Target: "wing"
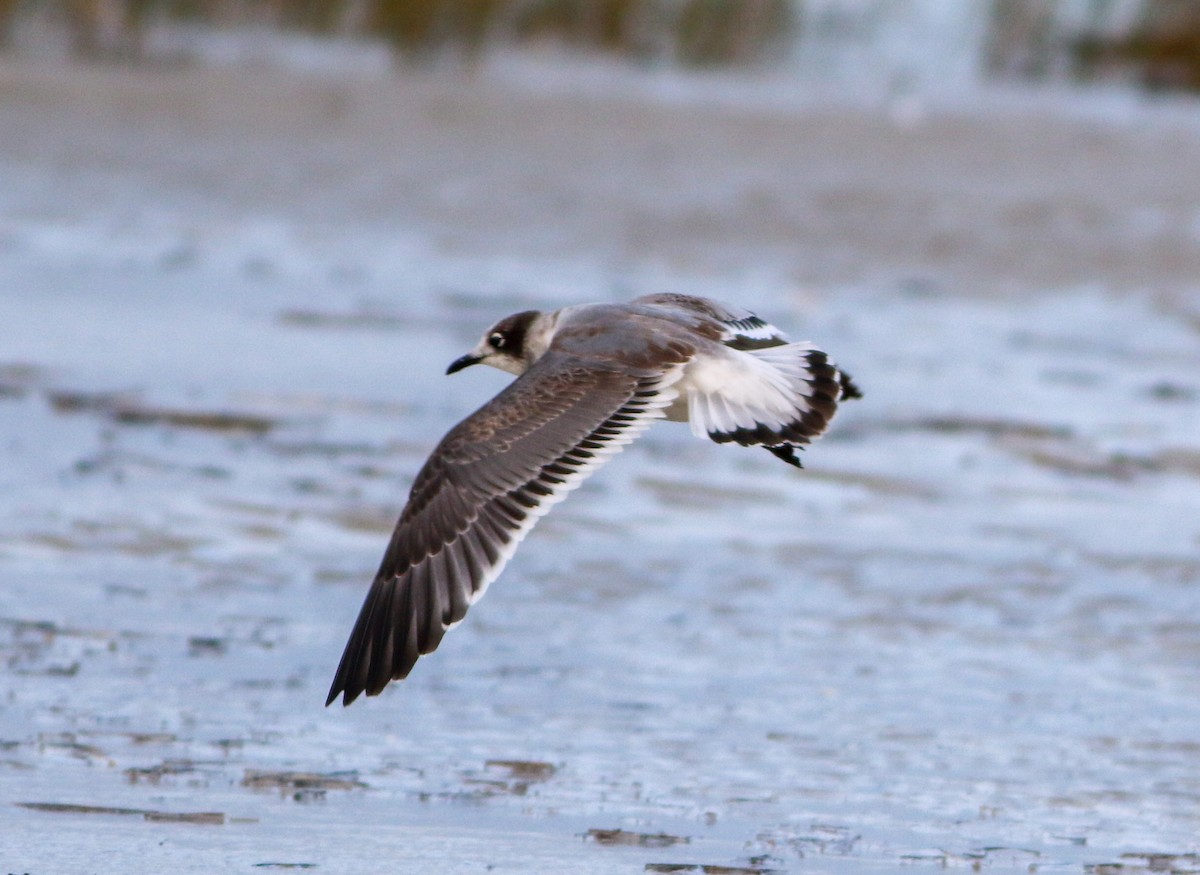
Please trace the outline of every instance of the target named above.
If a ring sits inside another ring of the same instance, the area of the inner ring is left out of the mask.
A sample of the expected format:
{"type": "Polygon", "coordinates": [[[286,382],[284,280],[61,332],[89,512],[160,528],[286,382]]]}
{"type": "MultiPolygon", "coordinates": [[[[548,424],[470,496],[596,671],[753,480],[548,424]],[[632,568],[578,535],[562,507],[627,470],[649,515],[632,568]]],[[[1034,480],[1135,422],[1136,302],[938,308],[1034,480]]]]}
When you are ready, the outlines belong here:
{"type": "Polygon", "coordinates": [[[739,350],[758,349],[782,345],[789,342],[786,334],[779,329],[747,310],[730,306],[712,299],[675,293],[666,293],[640,297],[634,300],[633,304],[668,307],[689,312],[720,324],[719,340],[726,345],[739,350]]]}
{"type": "Polygon", "coordinates": [[[601,464],[641,433],[674,399],[679,366],[651,374],[606,367],[552,349],[494,399],[448,432],[419,473],[381,564],[353,628],[328,695],[327,706],[341,694],[347,706],[361,694],[378,695],[390,680],[406,677],[420,655],[434,651],[449,627],[459,621],[500,572],[535,521],[601,464]]]}

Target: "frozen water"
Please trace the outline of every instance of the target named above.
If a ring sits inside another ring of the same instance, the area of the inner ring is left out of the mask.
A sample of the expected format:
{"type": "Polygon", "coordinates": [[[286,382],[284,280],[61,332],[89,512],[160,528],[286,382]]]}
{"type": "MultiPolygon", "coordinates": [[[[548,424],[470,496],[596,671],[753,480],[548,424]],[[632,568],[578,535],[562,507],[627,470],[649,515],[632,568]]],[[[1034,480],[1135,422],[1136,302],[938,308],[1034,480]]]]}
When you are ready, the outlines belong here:
{"type": "MultiPolygon", "coordinates": [[[[22,99],[1,107],[0,318],[0,649],[0,798],[5,872],[214,872],[307,865],[324,872],[664,871],[665,863],[830,872],[891,872],[902,866],[1077,873],[1102,864],[1194,870],[1200,850],[1200,336],[1188,262],[1165,259],[1132,290],[1124,265],[1088,262],[1088,281],[1047,282],[1017,223],[1009,263],[963,253],[914,267],[882,230],[903,187],[878,178],[877,222],[857,228],[879,265],[867,280],[834,264],[806,283],[781,238],[732,240],[690,259],[715,229],[749,220],[743,196],[761,182],[762,163],[737,164],[707,187],[680,171],[704,164],[707,139],[689,136],[683,111],[636,101],[596,112],[630,122],[626,156],[590,156],[650,190],[607,187],[592,165],[544,183],[535,150],[561,171],[572,159],[496,120],[517,106],[536,130],[564,101],[498,87],[436,95],[413,118],[446,136],[443,152],[389,162],[389,115],[338,116],[352,128],[294,143],[288,89],[236,98],[234,118],[208,119],[189,148],[166,121],[135,134],[127,119],[97,120],[90,139],[33,149],[34,137],[77,122],[71,89],[105,89],[56,72],[35,91],[23,71],[7,71],[22,99]],[[411,477],[442,432],[505,384],[501,373],[441,374],[493,319],[519,308],[623,297],[668,289],[725,297],[829,348],[866,390],[796,472],[765,454],[696,442],[684,427],[659,425],[545,518],[470,617],[404,682],[347,710],[320,708],[330,676],[411,477]],[[343,147],[407,192],[393,212],[341,165],[343,147]],[[661,164],[651,130],[663,112],[684,162],[661,164]],[[489,139],[489,177],[459,138],[489,139]],[[622,222],[643,227],[651,242],[621,244],[622,222]],[[944,277],[974,272],[980,290],[952,289],[944,277]],[[1001,295],[1012,275],[1029,286],[1001,295]]],[[[1063,259],[1112,245],[1142,265],[1175,238],[1126,239],[1117,219],[1136,207],[1196,216],[1191,182],[1154,179],[1141,206],[1106,200],[1096,231],[1063,259]]],[[[967,246],[1004,244],[960,192],[991,182],[951,148],[940,158],[946,202],[967,246]]],[[[806,119],[739,119],[718,108],[703,131],[737,140],[742,124],[759,124],[763,140],[807,130],[806,119]]],[[[1004,194],[1069,206],[1088,194],[1084,175],[1004,194]]],[[[157,110],[183,128],[214,109],[199,110],[157,110]]],[[[1175,151],[1197,148],[1186,128],[1161,135],[1175,151]]],[[[350,84],[330,100],[380,107],[350,84]]],[[[1116,125],[1080,138],[1135,136],[1116,125]]],[[[762,209],[804,211],[802,198],[762,209]]],[[[848,135],[845,180],[857,161],[848,135]]]]}

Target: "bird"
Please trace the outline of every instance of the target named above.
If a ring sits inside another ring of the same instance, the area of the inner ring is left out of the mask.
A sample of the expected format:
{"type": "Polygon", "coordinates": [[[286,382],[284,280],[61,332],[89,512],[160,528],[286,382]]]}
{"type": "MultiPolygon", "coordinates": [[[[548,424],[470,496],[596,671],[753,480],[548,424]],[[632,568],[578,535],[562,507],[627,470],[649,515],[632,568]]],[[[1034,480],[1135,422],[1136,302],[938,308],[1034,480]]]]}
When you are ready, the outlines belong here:
{"type": "Polygon", "coordinates": [[[862,396],[857,384],[811,343],[791,343],[783,332],[751,312],[698,296],[662,292],[623,303],[590,303],[545,311],[527,310],[505,317],[488,329],[473,350],[451,362],[447,375],[481,363],[517,375],[517,379],[448,432],[419,471],[346,644],[325,703],[328,707],[340,694],[346,707],[362,694],[377,696],[389,682],[407,677],[420,656],[433,652],[496,578],[535,522],[577,485],[658,419],[688,422],[695,436],[717,442],[760,447],[793,466],[802,467],[797,452],[826,431],[841,401],[862,396]]]}

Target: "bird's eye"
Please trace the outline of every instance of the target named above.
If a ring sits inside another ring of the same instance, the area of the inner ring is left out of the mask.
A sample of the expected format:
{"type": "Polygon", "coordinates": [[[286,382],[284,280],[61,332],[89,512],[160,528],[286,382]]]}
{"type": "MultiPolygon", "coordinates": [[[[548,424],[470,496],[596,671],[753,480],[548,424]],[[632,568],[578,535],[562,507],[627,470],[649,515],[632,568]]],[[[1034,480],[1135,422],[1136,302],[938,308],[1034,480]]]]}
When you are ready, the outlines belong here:
{"type": "Polygon", "coordinates": [[[491,347],[495,349],[501,349],[505,344],[505,339],[504,335],[498,332],[496,332],[489,335],[488,342],[491,347]]]}

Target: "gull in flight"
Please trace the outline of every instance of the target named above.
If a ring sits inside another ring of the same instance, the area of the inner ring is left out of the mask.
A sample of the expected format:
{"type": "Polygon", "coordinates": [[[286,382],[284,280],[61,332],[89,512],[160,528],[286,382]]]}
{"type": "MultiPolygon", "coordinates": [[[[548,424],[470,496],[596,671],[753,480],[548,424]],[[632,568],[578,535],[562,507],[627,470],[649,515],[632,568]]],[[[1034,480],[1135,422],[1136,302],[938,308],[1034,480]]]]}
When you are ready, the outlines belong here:
{"type": "Polygon", "coordinates": [[[475,364],[487,364],[519,376],[493,399],[448,432],[420,470],[351,633],[325,704],[341,695],[346,706],[361,694],[378,695],[390,681],[406,678],[420,655],[431,653],[501,571],[533,524],[580,482],[658,419],[687,421],[696,437],[761,448],[799,468],[798,450],[825,432],[841,400],[861,396],[853,381],[811,343],[789,343],[784,334],[752,313],[701,297],[659,293],[622,304],[584,304],[547,312],[525,311],[504,318],[489,329],[474,350],[450,364],[448,375],[475,364]]]}

